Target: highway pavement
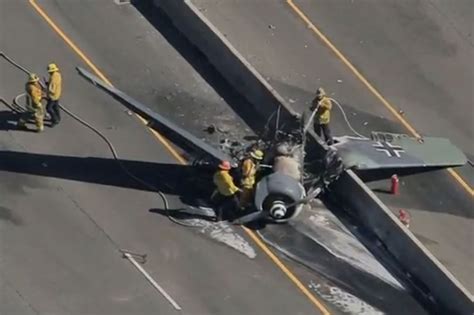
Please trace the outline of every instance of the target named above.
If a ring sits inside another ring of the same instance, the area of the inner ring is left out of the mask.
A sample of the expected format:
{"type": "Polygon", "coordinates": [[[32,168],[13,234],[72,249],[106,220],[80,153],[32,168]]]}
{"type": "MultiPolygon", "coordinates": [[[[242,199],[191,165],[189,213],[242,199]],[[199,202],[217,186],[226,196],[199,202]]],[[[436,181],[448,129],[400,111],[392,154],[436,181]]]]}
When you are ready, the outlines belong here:
{"type": "MultiPolygon", "coordinates": [[[[473,92],[472,1],[450,1],[449,7],[444,1],[323,1],[235,1],[193,0],[200,10],[277,90],[291,104],[300,111],[307,109],[316,89],[321,85],[343,105],[351,123],[360,133],[367,135],[373,130],[448,137],[471,157],[473,153],[473,92]]],[[[445,171],[407,177],[403,179],[400,197],[386,194],[389,185],[388,181],[374,182],[371,186],[394,212],[405,209],[411,214],[411,230],[429,249],[470,291],[474,293],[474,267],[469,263],[474,257],[472,243],[474,239],[472,189],[474,179],[472,167],[466,166],[457,171],[462,180],[445,171]]],[[[333,134],[340,135],[351,133],[339,110],[335,107],[332,123],[333,134]]]]}
{"type": "MultiPolygon", "coordinates": [[[[319,280],[314,274],[294,263],[269,256],[242,228],[225,225],[206,226],[195,229],[178,226],[153,209],[163,209],[162,202],[155,193],[141,187],[126,177],[112,159],[109,151],[100,138],[63,113],[61,124],[40,134],[17,130],[11,112],[2,104],[0,142],[0,314],[313,314],[328,314],[332,306],[324,306],[314,292],[306,296],[308,280],[299,288],[290,277],[319,280]],[[184,310],[179,313],[121,253],[120,248],[147,255],[144,268],[184,310]]],[[[186,169],[155,135],[147,130],[141,121],[129,113],[112,98],[77,75],[75,69],[77,65],[102,73],[115,85],[173,118],[179,119],[180,124],[201,132],[206,118],[199,109],[210,104],[212,112],[245,132],[251,129],[233,115],[224,97],[231,98],[231,93],[218,94],[148,22],[133,6],[117,6],[114,1],[25,1],[3,0],[0,4],[0,50],[43,76],[48,62],[56,62],[63,71],[64,93],[61,103],[94,125],[112,141],[124,162],[156,185],[185,184],[186,169]]],[[[7,104],[23,90],[26,76],[2,60],[0,64],[0,96],[7,104]]],[[[179,192],[167,191],[171,209],[182,208],[179,192]]]]}

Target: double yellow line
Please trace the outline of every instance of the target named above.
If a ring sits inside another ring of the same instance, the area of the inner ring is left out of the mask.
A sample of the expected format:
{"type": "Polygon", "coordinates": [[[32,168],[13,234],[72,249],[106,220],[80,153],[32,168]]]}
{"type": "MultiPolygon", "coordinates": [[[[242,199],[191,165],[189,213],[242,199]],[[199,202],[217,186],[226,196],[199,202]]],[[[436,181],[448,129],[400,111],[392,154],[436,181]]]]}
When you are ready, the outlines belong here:
{"type": "MultiPolygon", "coordinates": [[[[328,315],[330,314],[326,307],[318,300],[273,252],[262,241],[255,232],[244,227],[243,228],[244,230],[249,236],[275,264],[297,287],[323,315],[328,315]]],[[[64,41],[89,67],[101,79],[108,84],[112,86],[111,82],[94,64],[62,30],[57,25],[36,2],[35,0],[29,0],[29,2],[38,13],[49,25],[64,41]]],[[[162,135],[155,130],[147,126],[147,121],[141,116],[137,115],[137,116],[147,128],[172,155],[181,164],[187,164],[185,160],[171,145],[162,135]]]]}
{"type": "MultiPolygon", "coordinates": [[[[350,70],[366,87],[397,119],[413,136],[420,138],[421,136],[411,124],[403,117],[398,113],[394,106],[387,101],[381,94],[360,72],[335,46],[312,22],[294,2],[293,0],[286,0],[287,4],[315,35],[317,35],[322,42],[341,60],[343,64],[349,68],[350,70]]],[[[473,198],[474,194],[474,190],[457,172],[450,168],[449,167],[448,172],[473,198]]]]}

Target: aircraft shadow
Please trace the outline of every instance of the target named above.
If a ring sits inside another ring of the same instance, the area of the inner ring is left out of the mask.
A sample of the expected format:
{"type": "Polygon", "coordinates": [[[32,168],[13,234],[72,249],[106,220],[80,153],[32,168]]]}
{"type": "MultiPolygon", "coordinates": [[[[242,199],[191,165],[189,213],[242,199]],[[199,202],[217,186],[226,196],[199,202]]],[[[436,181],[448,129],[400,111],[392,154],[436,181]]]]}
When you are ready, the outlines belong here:
{"type": "MultiPolygon", "coordinates": [[[[121,160],[117,161],[111,158],[85,157],[64,156],[13,151],[0,151],[0,171],[71,180],[81,182],[154,192],[159,191],[166,195],[177,196],[185,207],[211,207],[209,199],[215,188],[212,182],[213,168],[199,167],[188,165],[175,164],[128,160],[121,160]],[[133,174],[139,181],[133,178],[128,174],[133,174]]],[[[199,218],[210,220],[210,216],[190,215],[179,211],[184,209],[148,209],[153,213],[168,216],[170,215],[178,219],[191,218],[199,218]]],[[[224,214],[223,219],[234,219],[247,213],[224,214]]],[[[253,229],[262,229],[263,225],[251,223],[246,226],[253,229]]]]}
{"type": "Polygon", "coordinates": [[[0,151],[0,170],[10,172],[64,179],[97,184],[148,191],[158,190],[169,195],[187,196],[186,200],[201,197],[208,197],[212,193],[213,187],[209,184],[213,171],[186,165],[171,164],[143,161],[123,160],[117,161],[111,158],[85,157],[64,156],[12,151],[0,151]],[[132,178],[124,171],[123,167],[134,176],[147,183],[146,185],[132,178]]]}

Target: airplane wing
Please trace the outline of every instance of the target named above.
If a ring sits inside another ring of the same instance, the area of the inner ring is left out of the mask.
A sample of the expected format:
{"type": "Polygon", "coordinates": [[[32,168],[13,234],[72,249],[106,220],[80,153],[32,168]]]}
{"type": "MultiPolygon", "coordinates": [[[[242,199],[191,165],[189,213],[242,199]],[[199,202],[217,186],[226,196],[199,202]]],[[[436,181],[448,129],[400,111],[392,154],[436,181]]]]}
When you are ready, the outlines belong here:
{"type": "Polygon", "coordinates": [[[225,160],[229,161],[235,165],[235,162],[233,158],[227,154],[215,148],[204,141],[198,138],[161,115],[155,112],[145,105],[134,99],[118,89],[109,84],[106,83],[86,70],[79,67],[76,67],[77,71],[84,77],[108,92],[126,104],[125,105],[136,113],[150,122],[152,127],[157,127],[163,129],[167,132],[172,134],[177,142],[183,143],[196,151],[199,155],[203,155],[203,154],[217,162],[225,160]]]}
{"type": "Polygon", "coordinates": [[[390,169],[433,168],[444,168],[464,165],[467,161],[466,155],[455,146],[448,139],[433,137],[426,137],[421,141],[408,135],[378,132],[373,132],[371,138],[363,138],[346,136],[335,138],[336,142],[331,148],[336,150],[337,154],[343,161],[345,167],[363,171],[369,170],[390,169]]]}

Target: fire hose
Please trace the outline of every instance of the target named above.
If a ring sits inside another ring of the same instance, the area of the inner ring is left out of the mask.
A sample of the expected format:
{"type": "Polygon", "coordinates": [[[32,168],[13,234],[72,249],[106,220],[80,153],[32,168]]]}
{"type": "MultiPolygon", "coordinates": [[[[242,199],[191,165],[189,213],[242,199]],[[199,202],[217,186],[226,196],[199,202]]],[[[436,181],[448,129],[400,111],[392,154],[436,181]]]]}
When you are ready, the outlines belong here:
{"type": "MultiPolygon", "coordinates": [[[[333,98],[328,98],[333,102],[333,104],[334,102],[341,112],[346,123],[350,130],[356,135],[364,139],[368,139],[369,138],[356,131],[355,129],[350,122],[344,109],[342,106],[338,101],[333,98]]],[[[304,127],[303,132],[306,133],[314,119],[317,112],[320,106],[319,103],[314,110],[312,112],[308,121],[304,127]]]]}
{"type": "MultiPolygon", "coordinates": [[[[115,161],[123,172],[130,178],[145,188],[158,194],[163,204],[163,206],[169,220],[177,224],[188,227],[196,227],[185,223],[173,217],[170,212],[168,200],[163,192],[153,185],[143,180],[135,175],[123,164],[115,147],[108,137],[95,127],[84,119],[74,113],[62,104],[59,104],[60,109],[76,121],[94,133],[105,142],[115,161]]],[[[33,73],[8,56],[2,51],[0,51],[0,56],[12,65],[26,74],[29,75],[33,73]]],[[[13,103],[18,108],[24,109],[22,105],[20,105],[19,99],[25,96],[25,93],[21,93],[14,98],[13,103]]],[[[43,89],[47,85],[41,80],[39,81],[43,89]]],[[[163,181],[166,185],[165,181],[163,181]]]]}

